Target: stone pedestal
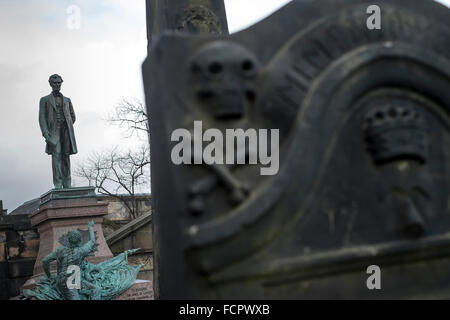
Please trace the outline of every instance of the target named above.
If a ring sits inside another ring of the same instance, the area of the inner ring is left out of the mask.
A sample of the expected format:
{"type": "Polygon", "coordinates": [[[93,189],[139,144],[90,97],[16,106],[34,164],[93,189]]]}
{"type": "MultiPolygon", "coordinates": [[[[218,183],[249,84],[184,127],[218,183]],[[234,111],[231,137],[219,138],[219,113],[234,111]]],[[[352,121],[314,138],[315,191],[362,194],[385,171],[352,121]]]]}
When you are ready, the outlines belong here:
{"type": "MultiPolygon", "coordinates": [[[[57,241],[60,237],[70,231],[77,229],[81,232],[84,242],[89,241],[88,222],[94,220],[94,230],[97,236],[98,248],[94,256],[87,259],[90,263],[99,263],[113,257],[103,235],[102,226],[103,217],[108,213],[108,203],[97,201],[94,187],[83,187],[81,188],[59,189],[54,189],[41,196],[41,202],[39,211],[31,216],[31,225],[37,226],[40,237],[40,244],[38,256],[35,263],[33,275],[24,285],[21,289],[33,289],[35,285],[44,273],[42,262],[43,258],[62,245],[57,241]]],[[[52,263],[51,267],[54,272],[56,268],[56,264],[52,263]]]]}
{"type": "Polygon", "coordinates": [[[152,300],[154,299],[152,282],[145,280],[136,280],[134,284],[127,290],[114,300],[152,300]]]}

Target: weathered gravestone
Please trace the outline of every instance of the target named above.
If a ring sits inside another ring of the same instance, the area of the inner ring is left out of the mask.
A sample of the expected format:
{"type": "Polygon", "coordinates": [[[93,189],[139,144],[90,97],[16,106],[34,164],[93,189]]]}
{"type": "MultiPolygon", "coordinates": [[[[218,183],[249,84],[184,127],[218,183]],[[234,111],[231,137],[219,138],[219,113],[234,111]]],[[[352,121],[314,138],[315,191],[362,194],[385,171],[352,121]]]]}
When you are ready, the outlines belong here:
{"type": "Polygon", "coordinates": [[[229,36],[192,36],[167,33],[156,41],[150,58],[144,64],[144,80],[151,122],[152,190],[154,203],[155,291],[157,298],[228,298],[286,299],[292,298],[449,298],[450,276],[450,137],[449,133],[450,93],[450,13],[447,8],[432,1],[385,0],[377,2],[381,9],[381,29],[369,30],[367,9],[374,1],[358,0],[301,1],[297,0],[248,30],[229,36]],[[223,132],[230,128],[280,129],[280,169],[276,175],[260,175],[261,165],[175,165],[171,159],[172,148],[179,142],[171,142],[172,133],[180,127],[193,131],[194,121],[202,121],[203,129],[216,128],[223,132]],[[382,290],[368,290],[366,268],[374,264],[382,268],[382,290]]]}

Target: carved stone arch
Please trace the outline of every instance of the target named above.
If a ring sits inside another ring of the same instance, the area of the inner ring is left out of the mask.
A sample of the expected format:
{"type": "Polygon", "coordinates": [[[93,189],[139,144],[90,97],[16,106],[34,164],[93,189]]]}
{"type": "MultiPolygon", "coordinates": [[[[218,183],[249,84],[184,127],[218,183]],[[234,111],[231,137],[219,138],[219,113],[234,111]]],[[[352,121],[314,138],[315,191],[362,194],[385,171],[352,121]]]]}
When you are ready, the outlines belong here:
{"type": "MultiPolygon", "coordinates": [[[[420,38],[407,44],[402,41],[391,41],[392,34],[371,44],[372,39],[360,32],[359,38],[353,37],[354,41],[332,49],[336,58],[330,53],[323,53],[330,58],[325,60],[321,70],[313,70],[312,64],[286,65],[286,61],[291,61],[292,56],[298,57],[309,48],[308,44],[317,45],[318,35],[327,34],[335,22],[324,21],[308,33],[303,33],[277,56],[278,62],[272,62],[266,78],[266,86],[269,98],[261,98],[273,106],[278,101],[276,89],[281,81],[285,81],[284,75],[296,70],[291,83],[292,90],[296,90],[293,101],[297,101],[297,117],[294,128],[287,134],[283,147],[286,151],[281,153],[281,169],[277,176],[266,180],[245,203],[217,219],[195,227],[195,233],[191,234],[192,226],[187,229],[186,247],[195,247],[193,262],[203,271],[213,270],[250,254],[281,233],[284,225],[291,225],[295,215],[294,207],[304,206],[307,200],[312,198],[314,187],[321,180],[320,173],[333,151],[333,142],[339,134],[338,126],[343,124],[338,122],[349,116],[351,106],[362,96],[378,88],[389,87],[409,88],[415,91],[423,91],[434,100],[440,102],[444,111],[448,109],[448,91],[442,89],[449,84],[450,71],[448,58],[442,52],[418,47],[420,38]],[[427,83],[440,83],[443,87],[427,87],[427,83]],[[314,76],[307,78],[305,70],[309,70],[314,76]],[[411,77],[411,70],[422,77],[411,77]],[[283,197],[291,200],[284,202],[278,202],[283,197]],[[436,61],[440,61],[438,69],[436,61]],[[273,207],[278,201],[277,208],[273,207]],[[303,86],[295,81],[302,82],[303,86]],[[249,238],[253,240],[245,242],[249,238]]],[[[401,13],[396,13],[391,19],[401,19],[401,13]]],[[[404,36],[400,30],[394,35],[400,38],[404,36]]],[[[424,20],[421,26],[432,28],[424,20]]],[[[342,21],[338,14],[332,21],[342,21]]],[[[357,21],[362,21],[363,16],[356,16],[357,21]]],[[[327,50],[319,46],[316,50],[327,50]]],[[[284,105],[290,104],[286,100],[284,105]]],[[[362,132],[358,132],[362,139],[362,132]]]]}

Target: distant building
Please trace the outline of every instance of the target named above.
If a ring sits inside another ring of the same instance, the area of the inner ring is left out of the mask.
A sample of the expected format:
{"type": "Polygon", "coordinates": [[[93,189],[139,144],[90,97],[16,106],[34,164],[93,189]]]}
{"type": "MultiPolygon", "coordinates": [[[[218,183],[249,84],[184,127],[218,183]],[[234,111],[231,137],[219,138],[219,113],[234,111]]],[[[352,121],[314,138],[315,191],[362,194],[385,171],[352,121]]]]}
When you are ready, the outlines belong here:
{"type": "Polygon", "coordinates": [[[19,294],[20,287],[28,278],[32,276],[34,264],[39,248],[39,235],[36,228],[32,228],[28,214],[17,214],[13,215],[9,214],[3,214],[0,220],[0,300],[8,299],[19,294]]]}
{"type": "MultiPolygon", "coordinates": [[[[133,220],[129,212],[126,207],[122,202],[122,201],[115,197],[103,195],[97,195],[99,201],[103,201],[108,202],[108,215],[104,217],[103,225],[103,229],[105,237],[106,237],[114,231],[118,229],[127,224],[133,220]]],[[[134,196],[138,199],[138,216],[148,213],[151,209],[151,198],[150,194],[139,194],[134,196]]],[[[120,195],[121,199],[126,199],[131,197],[124,195],[120,195]]]]}
{"type": "Polygon", "coordinates": [[[3,202],[4,201],[0,200],[0,219],[1,221],[1,217],[6,215],[7,213],[7,209],[4,209],[3,206],[3,202]]]}
{"type": "Polygon", "coordinates": [[[9,215],[29,215],[38,211],[39,207],[40,198],[36,198],[26,202],[9,213],[9,215]]]}

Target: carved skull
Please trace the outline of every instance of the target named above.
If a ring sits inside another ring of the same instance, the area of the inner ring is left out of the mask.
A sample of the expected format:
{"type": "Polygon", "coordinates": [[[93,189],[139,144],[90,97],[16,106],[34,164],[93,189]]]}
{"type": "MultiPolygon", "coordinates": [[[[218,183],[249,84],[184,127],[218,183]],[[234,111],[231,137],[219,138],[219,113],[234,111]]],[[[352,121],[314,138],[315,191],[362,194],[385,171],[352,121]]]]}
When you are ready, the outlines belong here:
{"type": "Polygon", "coordinates": [[[255,100],[256,96],[256,81],[260,70],[260,66],[255,56],[244,47],[238,44],[226,41],[216,41],[206,45],[197,52],[190,65],[191,71],[190,85],[196,100],[208,110],[214,118],[219,120],[230,119],[238,119],[243,117],[255,100]]]}

